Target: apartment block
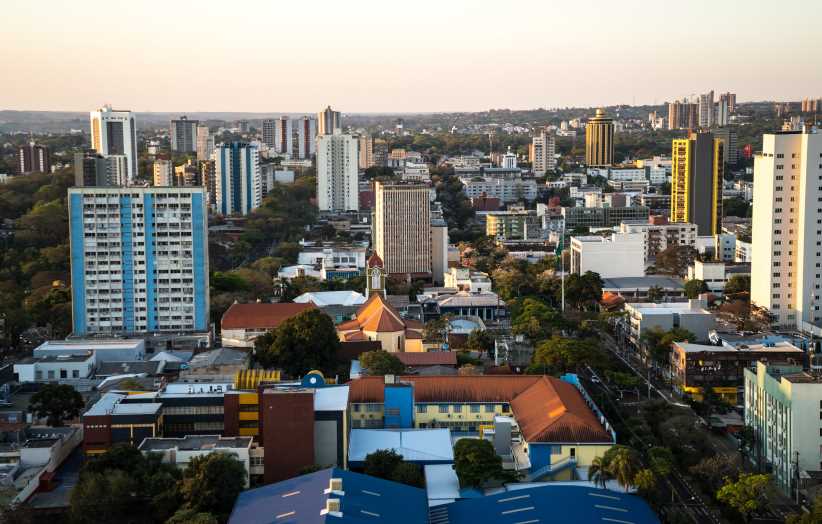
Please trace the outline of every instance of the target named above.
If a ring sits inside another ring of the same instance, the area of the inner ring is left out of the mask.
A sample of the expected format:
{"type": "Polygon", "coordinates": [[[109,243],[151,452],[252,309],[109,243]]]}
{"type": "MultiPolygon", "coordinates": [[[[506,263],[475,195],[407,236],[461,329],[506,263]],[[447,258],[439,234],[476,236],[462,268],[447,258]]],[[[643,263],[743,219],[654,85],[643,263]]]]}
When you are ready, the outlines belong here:
{"type": "Polygon", "coordinates": [[[178,119],[171,120],[169,136],[171,151],[175,152],[190,153],[197,153],[197,145],[199,121],[195,120],[189,120],[187,116],[183,116],[178,119]]]}
{"type": "Polygon", "coordinates": [[[317,139],[317,198],[319,210],[327,212],[359,211],[358,167],[359,162],[358,145],[358,138],[351,135],[335,134],[320,134],[317,139]]]}
{"type": "Polygon", "coordinates": [[[258,146],[243,142],[234,142],[229,144],[220,144],[211,155],[214,162],[214,187],[216,211],[223,215],[246,215],[259,206],[262,200],[262,181],[258,146]]]}
{"type": "Polygon", "coordinates": [[[716,138],[709,132],[692,133],[688,139],[673,139],[672,152],[673,165],[671,195],[671,221],[697,224],[699,235],[704,236],[720,233],[722,213],[722,196],[724,165],[724,142],[720,139],[716,138]]]}
{"type": "Polygon", "coordinates": [[[432,240],[430,202],[430,189],[424,184],[388,184],[381,182],[375,182],[375,204],[373,224],[373,239],[375,251],[383,261],[386,272],[390,274],[413,274],[417,273],[428,274],[432,272],[432,240]]]}

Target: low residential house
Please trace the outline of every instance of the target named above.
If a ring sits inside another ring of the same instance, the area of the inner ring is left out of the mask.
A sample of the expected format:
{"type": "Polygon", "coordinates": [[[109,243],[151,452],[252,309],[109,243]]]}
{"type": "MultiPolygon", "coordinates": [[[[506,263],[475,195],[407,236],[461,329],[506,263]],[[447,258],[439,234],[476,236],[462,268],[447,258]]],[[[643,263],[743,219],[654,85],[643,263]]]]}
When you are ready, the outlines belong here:
{"type": "Polygon", "coordinates": [[[444,276],[444,287],[456,289],[458,291],[465,291],[473,293],[486,293],[492,291],[492,283],[487,273],[472,270],[468,268],[460,267],[450,267],[444,276]]]}
{"type": "Polygon", "coordinates": [[[393,353],[423,351],[422,336],[424,325],[419,321],[402,318],[398,311],[385,300],[381,293],[374,293],[357,311],[354,319],[337,325],[337,331],[341,342],[349,342],[370,340],[380,342],[383,350],[393,353]]]}
{"type": "Polygon", "coordinates": [[[34,357],[27,357],[14,364],[14,372],[19,383],[38,382],[50,382],[57,383],[71,379],[87,379],[93,376],[95,367],[95,356],[93,352],[87,352],[83,354],[50,354],[46,356],[34,357]]]}
{"type": "Polygon", "coordinates": [[[221,324],[222,345],[228,347],[238,347],[253,348],[256,337],[276,328],[285,321],[305,311],[316,308],[315,304],[309,303],[296,304],[292,303],[257,303],[242,304],[235,303],[222,315],[221,324]]]}

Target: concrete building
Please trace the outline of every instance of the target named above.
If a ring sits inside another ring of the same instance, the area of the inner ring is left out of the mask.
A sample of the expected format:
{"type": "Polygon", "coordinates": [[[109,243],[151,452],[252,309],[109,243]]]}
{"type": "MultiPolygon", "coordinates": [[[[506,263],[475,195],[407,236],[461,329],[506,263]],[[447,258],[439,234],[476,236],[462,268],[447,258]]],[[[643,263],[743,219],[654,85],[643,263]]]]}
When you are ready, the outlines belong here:
{"type": "Polygon", "coordinates": [[[728,281],[734,276],[750,276],[750,266],[746,264],[728,266],[723,261],[707,262],[697,260],[688,268],[687,279],[690,280],[695,279],[704,281],[711,293],[721,295],[728,281]]]}
{"type": "Polygon", "coordinates": [[[224,215],[246,215],[259,206],[262,200],[262,179],[260,165],[259,151],[257,145],[243,142],[234,142],[229,144],[220,144],[212,154],[215,172],[215,182],[214,186],[216,209],[217,213],[224,215]]]}
{"type": "Polygon", "coordinates": [[[519,174],[498,176],[491,169],[483,169],[483,175],[467,176],[460,176],[464,192],[468,198],[477,198],[482,197],[495,198],[506,204],[521,201],[532,201],[537,198],[538,192],[536,181],[532,179],[524,179],[519,174]]]}
{"type": "Polygon", "coordinates": [[[688,139],[673,139],[673,165],[671,189],[671,221],[697,224],[699,235],[712,235],[720,232],[722,215],[722,196],[724,165],[723,161],[724,151],[724,141],[715,137],[709,132],[692,133],[688,139]]]}
{"type": "Polygon", "coordinates": [[[90,112],[91,147],[103,156],[116,155],[122,155],[126,157],[126,170],[125,185],[131,185],[138,173],[137,162],[137,156],[136,120],[132,112],[127,110],[113,110],[111,106],[107,105],[98,110],[90,112]]]}
{"type": "Polygon", "coordinates": [[[412,319],[404,319],[395,308],[388,304],[381,293],[377,292],[371,294],[367,301],[359,307],[353,319],[336,325],[340,342],[379,341],[383,350],[391,353],[404,352],[420,352],[424,351],[422,340],[423,323],[412,319]]]}
{"type": "Polygon", "coordinates": [[[123,186],[127,185],[127,158],[123,155],[111,155],[107,156],[99,155],[93,148],[74,154],[75,187],[90,187],[123,186]]]}
{"type": "Polygon", "coordinates": [[[686,99],[681,101],[675,101],[667,104],[668,108],[668,130],[689,129],[696,129],[698,126],[698,104],[692,103],[686,99]]]}
{"type": "Polygon", "coordinates": [[[709,332],[715,325],[715,319],[704,301],[696,299],[692,299],[687,302],[655,303],[625,303],[625,309],[628,319],[629,327],[628,340],[638,348],[642,343],[642,336],[648,329],[657,329],[663,331],[668,331],[676,327],[684,329],[694,334],[697,339],[690,342],[707,341],[709,332]]]}
{"type": "Polygon", "coordinates": [[[444,287],[456,289],[458,291],[465,291],[476,294],[488,293],[492,291],[492,283],[487,273],[470,270],[469,268],[457,267],[451,267],[445,275],[444,282],[444,287]]]}
{"type": "Polygon", "coordinates": [[[517,169],[517,159],[516,155],[511,150],[510,145],[507,151],[501,158],[500,167],[507,169],[517,169]]]}
{"type": "Polygon", "coordinates": [[[702,128],[709,128],[713,126],[715,121],[714,93],[712,89],[710,92],[704,94],[700,94],[698,100],[698,125],[702,128]]]}
{"type": "Polygon", "coordinates": [[[751,263],[753,254],[753,245],[749,242],[745,242],[741,240],[737,239],[735,243],[735,249],[734,262],[742,262],[751,263]]]}
{"type": "Polygon", "coordinates": [[[810,330],[822,321],[820,309],[820,286],[822,282],[822,249],[818,246],[822,235],[821,219],[822,185],[822,134],[806,131],[800,132],[787,132],[763,135],[763,152],[755,157],[754,200],[752,242],[753,246],[751,299],[753,304],[768,311],[777,326],[810,330]]]}
{"type": "Polygon", "coordinates": [[[601,166],[608,166],[613,164],[614,158],[614,124],[612,119],[606,116],[604,110],[597,109],[595,117],[589,119],[586,125],[586,165],[594,167],[601,166]]]}
{"type": "Polygon", "coordinates": [[[109,450],[114,444],[127,444],[137,447],[145,438],[156,437],[162,435],[163,425],[162,404],[158,402],[137,402],[129,403],[123,402],[129,395],[114,393],[105,393],[91,408],[82,415],[83,433],[83,451],[88,456],[102,454],[109,450]]]}
{"type": "Polygon", "coordinates": [[[208,126],[204,125],[197,125],[197,141],[196,145],[197,161],[206,161],[210,160],[215,146],[214,141],[214,137],[210,134],[208,126]]]}
{"type": "Polygon", "coordinates": [[[73,331],[75,335],[98,333],[121,334],[129,333],[207,331],[209,314],[209,284],[206,200],[203,188],[132,188],[70,188],[68,198],[72,285],[73,331]]]}
{"type": "Polygon", "coordinates": [[[430,191],[427,185],[419,184],[388,184],[377,181],[375,185],[375,204],[373,224],[373,245],[375,251],[383,261],[387,274],[432,274],[432,236],[430,202],[430,191]]]}
{"type": "Polygon", "coordinates": [[[645,275],[645,235],[641,233],[613,233],[610,238],[598,236],[580,236],[571,238],[571,273],[583,274],[589,271],[599,274],[601,278],[622,277],[639,277],[645,275]]]}
{"type": "Polygon", "coordinates": [[[512,210],[508,211],[502,211],[490,212],[485,215],[486,219],[486,235],[491,236],[499,240],[540,240],[543,238],[542,231],[542,221],[535,211],[531,210],[512,210]]]}
{"type": "Polygon", "coordinates": [[[197,152],[197,145],[199,120],[189,120],[187,116],[182,116],[178,119],[172,119],[170,123],[170,133],[169,131],[170,147],[172,152],[191,153],[197,152]]]}
{"type": "Polygon", "coordinates": [[[252,437],[221,437],[217,435],[206,435],[204,436],[187,436],[179,438],[171,438],[149,437],[143,440],[138,449],[145,454],[155,453],[162,455],[162,463],[173,465],[181,469],[187,468],[194,458],[204,457],[214,453],[223,453],[232,457],[239,461],[244,467],[246,474],[245,486],[249,487],[250,483],[252,449],[256,449],[252,445],[252,437]]]}
{"type": "Polygon", "coordinates": [[[171,187],[175,185],[173,170],[173,163],[169,160],[159,159],[154,161],[153,166],[153,185],[156,187],[171,187]]]}
{"type": "Polygon", "coordinates": [[[319,210],[323,212],[336,212],[359,211],[358,170],[359,155],[358,150],[358,138],[351,135],[320,133],[317,139],[317,198],[319,210]]]}
{"type": "Polygon", "coordinates": [[[648,221],[622,221],[619,231],[623,233],[645,233],[645,256],[648,261],[654,260],[659,253],[672,246],[677,245],[694,247],[697,239],[697,226],[689,223],[669,223],[665,217],[651,216],[648,221]]]}
{"type": "Polygon", "coordinates": [[[359,169],[363,170],[375,166],[374,149],[374,138],[366,134],[359,136],[359,169]]]}
{"type": "Polygon", "coordinates": [[[94,354],[90,351],[83,354],[65,354],[34,357],[27,357],[15,363],[13,369],[19,383],[39,382],[52,383],[58,383],[62,380],[71,379],[87,379],[93,375],[95,364],[94,354]]]}
{"type": "Polygon", "coordinates": [[[333,111],[329,105],[327,108],[317,114],[317,135],[331,135],[342,131],[341,113],[338,111],[333,111]]]}
{"type": "Polygon", "coordinates": [[[538,134],[533,137],[529,150],[529,154],[532,164],[532,171],[538,176],[542,176],[546,171],[556,169],[556,159],[555,136],[543,128],[538,134]]]}
{"type": "Polygon", "coordinates": [[[650,214],[648,208],[643,206],[632,206],[628,207],[601,207],[597,208],[577,207],[566,207],[562,208],[562,214],[564,221],[566,230],[570,231],[579,227],[604,227],[611,228],[620,226],[621,223],[627,221],[648,221],[650,214]]]}
{"type": "Polygon", "coordinates": [[[797,480],[806,476],[808,471],[819,471],[822,467],[822,433],[819,414],[822,403],[822,380],[818,377],[802,371],[801,366],[768,366],[758,361],[755,370],[744,369],[745,425],[753,428],[755,448],[751,458],[770,472],[776,485],[787,494],[793,495],[797,485],[797,480]]]}
{"type": "Polygon", "coordinates": [[[55,357],[61,355],[82,356],[92,353],[96,364],[107,362],[118,362],[141,361],[145,359],[146,346],[145,341],[141,339],[73,339],[65,341],[47,341],[34,349],[32,356],[36,358],[47,357],[55,357]]]}
{"type": "Polygon", "coordinates": [[[733,167],[738,164],[739,154],[738,137],[736,129],[729,127],[723,127],[718,129],[714,129],[712,133],[715,138],[722,140],[724,145],[723,150],[723,162],[733,167]]]}
{"type": "Polygon", "coordinates": [[[278,120],[272,119],[264,119],[262,122],[262,140],[263,144],[267,145],[270,149],[274,149],[275,151],[280,152],[276,142],[275,135],[275,127],[277,126],[278,120]]]}
{"type": "Polygon", "coordinates": [[[16,171],[18,175],[33,173],[50,173],[51,167],[51,163],[50,154],[48,146],[39,145],[33,142],[16,147],[16,171]]]}

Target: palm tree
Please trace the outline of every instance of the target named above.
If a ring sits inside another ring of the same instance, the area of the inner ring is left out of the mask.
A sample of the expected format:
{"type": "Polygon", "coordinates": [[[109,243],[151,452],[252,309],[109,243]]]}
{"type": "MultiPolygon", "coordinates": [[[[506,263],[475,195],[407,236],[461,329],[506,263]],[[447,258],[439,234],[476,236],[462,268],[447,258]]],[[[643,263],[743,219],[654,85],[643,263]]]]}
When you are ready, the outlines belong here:
{"type": "Polygon", "coordinates": [[[609,462],[607,469],[612,476],[624,487],[626,492],[633,484],[637,474],[641,468],[640,460],[637,454],[633,449],[627,448],[620,448],[614,455],[609,462]]]}
{"type": "Polygon", "coordinates": [[[591,464],[588,469],[589,480],[596,485],[600,485],[604,488],[607,480],[611,478],[609,471],[608,465],[602,456],[598,456],[593,459],[591,464]]]}

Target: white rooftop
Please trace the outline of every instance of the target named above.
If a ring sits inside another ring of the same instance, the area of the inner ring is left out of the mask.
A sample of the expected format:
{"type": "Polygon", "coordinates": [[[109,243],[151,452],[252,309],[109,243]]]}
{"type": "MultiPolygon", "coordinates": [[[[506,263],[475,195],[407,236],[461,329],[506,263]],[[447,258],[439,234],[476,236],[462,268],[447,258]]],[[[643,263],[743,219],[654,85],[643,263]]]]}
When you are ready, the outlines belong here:
{"type": "Polygon", "coordinates": [[[136,349],[145,345],[142,339],[77,339],[73,340],[51,341],[44,341],[36,350],[47,350],[52,351],[84,349],[136,349]]]}
{"type": "Polygon", "coordinates": [[[424,471],[428,504],[431,507],[450,503],[460,498],[460,489],[459,480],[457,475],[451,464],[433,464],[424,466],[424,471]]]}
{"type": "Polygon", "coordinates": [[[432,461],[446,461],[453,462],[454,457],[450,434],[450,430],[445,428],[436,429],[352,429],[350,434],[349,453],[349,460],[355,462],[363,462],[368,454],[381,449],[391,449],[403,456],[405,461],[419,462],[432,461]]]}
{"type": "Polygon", "coordinates": [[[320,307],[335,305],[350,306],[359,305],[365,303],[366,299],[363,294],[353,291],[326,291],[324,292],[307,292],[295,298],[292,302],[299,303],[306,303],[311,302],[320,307]]]}

